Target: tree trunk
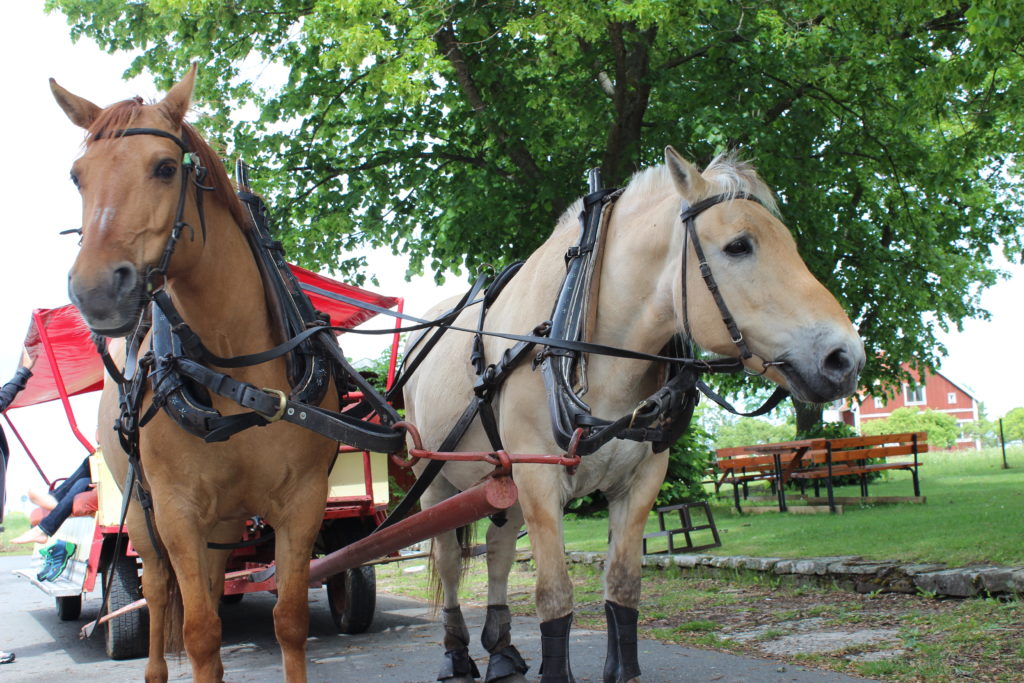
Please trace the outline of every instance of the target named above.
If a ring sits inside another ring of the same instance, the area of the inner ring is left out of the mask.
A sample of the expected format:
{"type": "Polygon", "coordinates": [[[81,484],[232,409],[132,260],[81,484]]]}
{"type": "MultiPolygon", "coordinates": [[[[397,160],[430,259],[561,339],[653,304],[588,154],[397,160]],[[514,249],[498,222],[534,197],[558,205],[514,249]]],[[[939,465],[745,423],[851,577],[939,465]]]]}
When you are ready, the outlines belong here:
{"type": "Polygon", "coordinates": [[[791,399],[794,405],[796,417],[796,428],[797,438],[814,430],[823,422],[823,414],[824,404],[802,402],[795,399],[791,399]]]}
{"type": "Polygon", "coordinates": [[[649,81],[650,57],[649,52],[658,30],[654,27],[640,31],[633,23],[611,23],[608,28],[609,40],[615,60],[613,95],[614,119],[609,130],[601,168],[604,184],[609,187],[620,185],[638,169],[640,159],[642,124],[648,105],[651,86],[649,81]]]}

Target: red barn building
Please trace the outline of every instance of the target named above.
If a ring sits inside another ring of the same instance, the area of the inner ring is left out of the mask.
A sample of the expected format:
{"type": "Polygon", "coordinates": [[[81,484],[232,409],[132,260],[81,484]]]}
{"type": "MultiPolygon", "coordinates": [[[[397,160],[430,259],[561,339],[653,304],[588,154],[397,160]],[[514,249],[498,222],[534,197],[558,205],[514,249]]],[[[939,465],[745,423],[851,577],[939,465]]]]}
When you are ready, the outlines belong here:
{"type": "MultiPolygon", "coordinates": [[[[885,395],[873,396],[868,389],[861,389],[861,404],[848,404],[841,412],[842,419],[859,431],[862,423],[889,417],[895,409],[903,407],[915,407],[923,411],[929,410],[951,414],[962,428],[979,418],[978,404],[971,393],[939,372],[925,374],[923,384],[918,374],[905,364],[902,368],[917,380],[903,383],[894,397],[888,399],[885,395]]],[[[980,443],[969,437],[965,437],[962,431],[953,448],[959,450],[980,448],[980,443]]]]}

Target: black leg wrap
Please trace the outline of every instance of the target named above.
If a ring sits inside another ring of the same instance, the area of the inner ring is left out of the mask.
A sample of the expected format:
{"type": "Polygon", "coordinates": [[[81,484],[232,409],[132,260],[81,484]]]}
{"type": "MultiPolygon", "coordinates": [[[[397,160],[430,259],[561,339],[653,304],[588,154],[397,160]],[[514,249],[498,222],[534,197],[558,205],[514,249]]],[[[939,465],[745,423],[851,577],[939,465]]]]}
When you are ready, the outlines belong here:
{"type": "Polygon", "coordinates": [[[608,627],[608,648],[603,678],[605,683],[625,683],[642,675],[638,664],[637,637],[638,610],[626,607],[610,601],[605,601],[605,609],[608,627]]]}
{"type": "Polygon", "coordinates": [[[485,680],[488,683],[516,674],[525,674],[529,668],[518,651],[511,643],[511,615],[507,605],[489,605],[487,609],[485,624],[482,634],[481,641],[484,647],[490,654],[485,680]]]}
{"type": "Polygon", "coordinates": [[[562,617],[540,623],[542,646],[541,683],[575,683],[570,667],[568,652],[568,638],[573,618],[573,612],[562,617]]]}
{"type": "Polygon", "coordinates": [[[445,632],[444,640],[445,654],[445,660],[438,675],[438,680],[442,681],[450,679],[470,677],[475,679],[480,676],[478,668],[469,654],[468,647],[470,637],[460,607],[442,610],[442,615],[445,632]]]}

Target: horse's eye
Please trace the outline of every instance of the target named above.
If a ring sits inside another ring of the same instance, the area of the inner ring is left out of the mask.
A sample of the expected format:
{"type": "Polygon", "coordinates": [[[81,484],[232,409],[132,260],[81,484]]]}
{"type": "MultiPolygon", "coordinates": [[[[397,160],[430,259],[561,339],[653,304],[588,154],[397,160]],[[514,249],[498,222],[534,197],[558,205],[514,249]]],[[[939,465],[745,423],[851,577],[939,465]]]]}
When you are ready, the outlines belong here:
{"type": "Polygon", "coordinates": [[[162,161],[157,166],[154,172],[154,177],[161,179],[169,179],[173,178],[177,171],[176,165],[172,162],[168,161],[162,161]]]}
{"type": "Polygon", "coordinates": [[[752,253],[753,249],[751,241],[748,237],[742,237],[734,240],[725,246],[724,251],[731,256],[743,256],[752,253]]]}
{"type": "Polygon", "coordinates": [[[70,178],[72,183],[74,184],[76,188],[80,188],[80,182],[79,178],[76,173],[72,171],[70,174],[70,178]]]}

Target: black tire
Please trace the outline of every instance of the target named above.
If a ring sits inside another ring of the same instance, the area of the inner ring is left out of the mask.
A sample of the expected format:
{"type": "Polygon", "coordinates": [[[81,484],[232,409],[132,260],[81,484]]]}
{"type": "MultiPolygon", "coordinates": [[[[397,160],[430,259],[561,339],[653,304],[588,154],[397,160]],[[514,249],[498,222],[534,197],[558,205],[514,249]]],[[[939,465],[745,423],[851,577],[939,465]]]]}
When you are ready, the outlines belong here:
{"type": "Polygon", "coordinates": [[[74,595],[70,596],[58,597],[55,599],[56,603],[57,614],[62,621],[71,621],[76,620],[80,617],[82,605],[82,595],[74,595]]]}
{"type": "Polygon", "coordinates": [[[376,587],[374,566],[367,566],[348,570],[328,579],[325,587],[327,592],[329,608],[334,622],[340,633],[357,634],[366,631],[372,623],[375,609],[376,587]]]}
{"type": "MultiPolygon", "coordinates": [[[[108,656],[115,660],[133,659],[148,655],[148,609],[144,608],[132,611],[104,623],[105,647],[108,656]]],[[[103,585],[106,590],[108,576],[111,576],[109,592],[108,611],[112,612],[141,598],[141,587],[139,573],[139,566],[135,557],[121,556],[112,558],[104,573],[103,585]]]]}

